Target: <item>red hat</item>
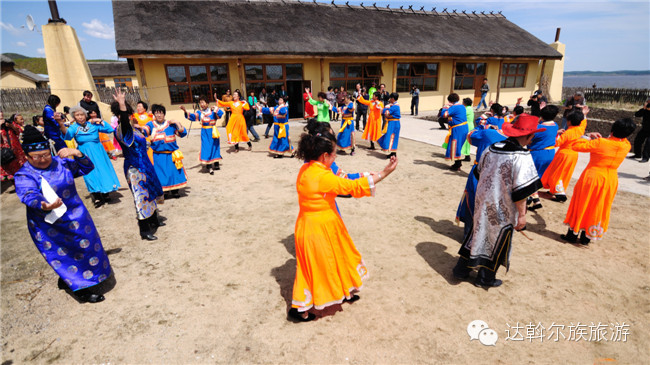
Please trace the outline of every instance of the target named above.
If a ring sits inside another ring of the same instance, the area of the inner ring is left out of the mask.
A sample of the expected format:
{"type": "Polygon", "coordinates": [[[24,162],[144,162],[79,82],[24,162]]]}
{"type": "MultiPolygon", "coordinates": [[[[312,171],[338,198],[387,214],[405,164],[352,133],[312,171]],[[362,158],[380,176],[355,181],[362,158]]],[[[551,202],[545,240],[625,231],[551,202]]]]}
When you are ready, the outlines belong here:
{"type": "Polygon", "coordinates": [[[535,116],[523,113],[514,119],[513,123],[503,123],[502,130],[505,135],[511,137],[520,137],[529,135],[537,132],[541,132],[546,130],[546,128],[538,128],[539,118],[535,116]]]}

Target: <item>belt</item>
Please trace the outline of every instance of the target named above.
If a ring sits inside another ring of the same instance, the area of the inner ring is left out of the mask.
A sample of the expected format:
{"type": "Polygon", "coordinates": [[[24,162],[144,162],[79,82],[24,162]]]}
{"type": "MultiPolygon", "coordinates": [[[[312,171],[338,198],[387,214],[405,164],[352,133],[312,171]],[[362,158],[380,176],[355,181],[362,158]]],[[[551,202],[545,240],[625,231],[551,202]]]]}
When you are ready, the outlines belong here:
{"type": "Polygon", "coordinates": [[[555,146],[550,146],[542,149],[534,150],[529,150],[532,151],[536,151],[547,150],[551,150],[555,149],[555,146]]]}
{"type": "Polygon", "coordinates": [[[468,122],[466,122],[452,126],[449,127],[448,133],[445,139],[445,143],[448,144],[451,137],[452,129],[458,126],[460,126],[468,124],[468,122]]]}
{"type": "Polygon", "coordinates": [[[288,122],[281,123],[277,122],[272,123],[280,128],[278,134],[278,138],[283,138],[287,137],[287,124],[288,122]]]}
{"type": "Polygon", "coordinates": [[[155,151],[154,149],[153,153],[160,154],[170,154],[174,152],[172,151],[155,151]]]}
{"type": "Polygon", "coordinates": [[[339,133],[343,132],[348,126],[352,124],[352,118],[343,118],[343,121],[342,126],[339,131],[339,133]]]}
{"type": "Polygon", "coordinates": [[[390,121],[398,121],[401,119],[395,119],[397,118],[393,119],[388,119],[388,118],[385,120],[390,121]]]}

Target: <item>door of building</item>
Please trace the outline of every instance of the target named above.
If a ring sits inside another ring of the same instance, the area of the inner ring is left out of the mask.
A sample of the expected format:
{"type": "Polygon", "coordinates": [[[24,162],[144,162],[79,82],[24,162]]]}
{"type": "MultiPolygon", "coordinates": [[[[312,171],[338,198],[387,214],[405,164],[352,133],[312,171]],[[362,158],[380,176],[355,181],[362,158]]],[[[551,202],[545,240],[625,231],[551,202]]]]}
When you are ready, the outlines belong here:
{"type": "Polygon", "coordinates": [[[289,118],[303,118],[304,114],[304,106],[303,95],[305,87],[311,87],[311,80],[287,80],[286,82],[287,94],[289,98],[289,118]]]}

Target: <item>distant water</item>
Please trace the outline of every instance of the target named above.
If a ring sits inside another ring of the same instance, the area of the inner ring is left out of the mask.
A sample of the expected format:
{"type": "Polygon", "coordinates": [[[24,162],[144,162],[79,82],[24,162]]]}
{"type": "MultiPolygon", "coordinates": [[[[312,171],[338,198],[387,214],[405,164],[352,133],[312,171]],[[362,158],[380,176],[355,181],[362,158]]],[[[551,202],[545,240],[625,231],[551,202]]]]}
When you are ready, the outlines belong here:
{"type": "Polygon", "coordinates": [[[599,88],[622,88],[645,89],[650,89],[650,75],[629,76],[625,75],[626,76],[564,76],[563,81],[563,87],[592,87],[594,83],[599,88]]]}

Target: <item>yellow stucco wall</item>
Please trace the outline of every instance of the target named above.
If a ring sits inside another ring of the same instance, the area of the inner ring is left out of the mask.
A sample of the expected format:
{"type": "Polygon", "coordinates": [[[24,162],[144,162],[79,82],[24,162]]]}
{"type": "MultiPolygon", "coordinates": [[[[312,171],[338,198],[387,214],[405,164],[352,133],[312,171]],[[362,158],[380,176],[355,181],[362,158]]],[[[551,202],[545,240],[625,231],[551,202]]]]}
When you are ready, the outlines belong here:
{"type": "Polygon", "coordinates": [[[36,84],[32,81],[15,72],[11,71],[9,72],[3,73],[0,79],[0,88],[6,89],[17,88],[31,88],[36,89],[36,84]]]}
{"type": "MultiPolygon", "coordinates": [[[[558,103],[562,100],[563,77],[564,69],[564,57],[560,60],[547,61],[545,68],[544,73],[549,76],[549,100],[558,103]]],[[[563,55],[565,55],[565,44],[558,42],[554,42],[549,45],[563,55]]]]}
{"type": "Polygon", "coordinates": [[[123,76],[103,77],[97,77],[94,79],[104,79],[106,88],[110,88],[115,87],[115,84],[114,79],[117,78],[131,78],[133,88],[134,87],[138,87],[139,85],[138,81],[137,76],[123,76]]]}
{"type": "MultiPolygon", "coordinates": [[[[65,106],[77,105],[82,96],[83,90],[90,90],[95,96],[97,93],[93,79],[74,28],[66,24],[60,23],[50,23],[42,26],[42,31],[50,86],[52,94],[59,96],[61,100],[60,111],[65,106]]],[[[109,105],[98,101],[102,115],[111,115],[109,105]]]]}
{"type": "MultiPolygon", "coordinates": [[[[454,62],[467,62],[472,63],[487,62],[487,70],[486,75],[491,89],[485,101],[497,101],[497,95],[500,61],[496,60],[462,59],[414,59],[410,58],[396,59],[375,59],[347,58],[343,59],[323,58],[323,65],[324,73],[321,80],[321,58],[296,58],[292,59],[282,58],[242,58],[242,64],[270,64],[303,63],[303,79],[312,81],[312,92],[315,94],[326,89],[330,85],[329,68],[331,63],[381,63],[383,75],[380,79],[380,83],[385,83],[388,91],[393,90],[393,73],[395,63],[421,62],[433,62],[439,64],[438,73],[438,87],[436,91],[421,91],[419,109],[422,111],[437,110],[445,104],[447,95],[451,92],[457,92],[461,98],[468,97],[474,99],[474,90],[453,90],[453,72],[454,62]]],[[[136,67],[137,78],[142,86],[147,88],[149,103],[161,103],[167,107],[169,119],[184,120],[183,114],[178,105],[172,105],[169,94],[165,69],[165,65],[174,64],[190,64],[227,63],[229,67],[230,90],[242,89],[236,58],[223,59],[197,58],[171,58],[163,59],[147,58],[141,60],[147,85],[143,85],[139,60],[134,60],[136,67]]],[[[521,88],[501,88],[499,94],[499,102],[503,105],[513,106],[516,102],[517,98],[522,97],[522,103],[526,103],[529,97],[537,87],[540,61],[536,60],[503,60],[504,63],[528,63],[525,86],[521,88]]],[[[400,95],[400,103],[405,111],[410,107],[410,94],[403,91],[400,95]]],[[[183,104],[188,110],[192,108],[192,104],[183,104]]]]}

